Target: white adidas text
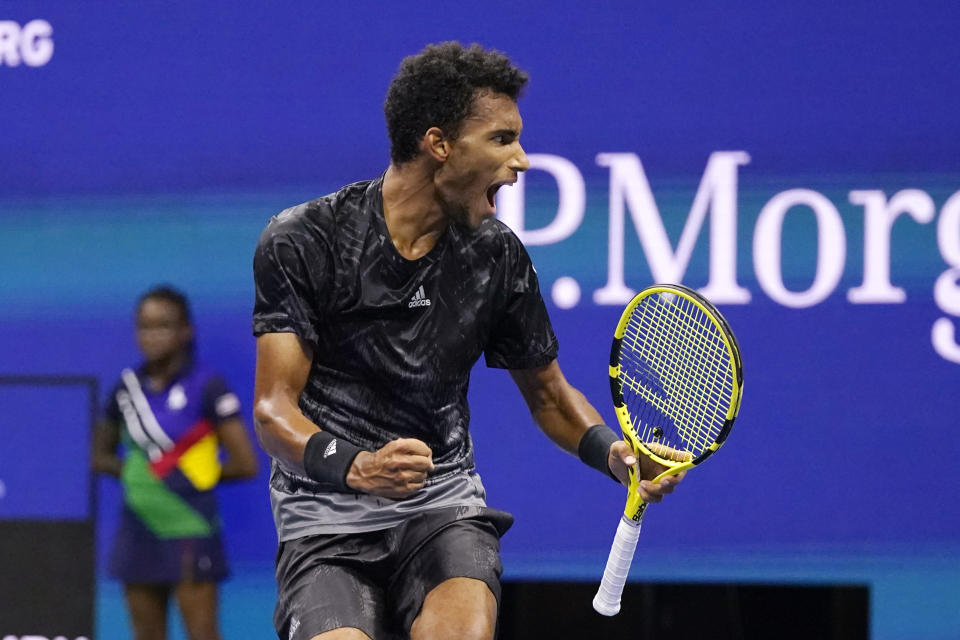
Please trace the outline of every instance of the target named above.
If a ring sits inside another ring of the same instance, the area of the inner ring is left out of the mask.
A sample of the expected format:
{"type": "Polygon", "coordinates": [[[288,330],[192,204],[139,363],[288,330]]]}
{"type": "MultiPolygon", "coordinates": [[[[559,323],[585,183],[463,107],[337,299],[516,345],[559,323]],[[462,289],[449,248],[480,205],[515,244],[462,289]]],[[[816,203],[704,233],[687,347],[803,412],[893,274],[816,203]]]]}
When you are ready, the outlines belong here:
{"type": "Polygon", "coordinates": [[[408,304],[408,308],[420,307],[425,306],[430,306],[431,302],[429,298],[426,298],[424,290],[422,285],[421,285],[414,296],[408,304]]]}

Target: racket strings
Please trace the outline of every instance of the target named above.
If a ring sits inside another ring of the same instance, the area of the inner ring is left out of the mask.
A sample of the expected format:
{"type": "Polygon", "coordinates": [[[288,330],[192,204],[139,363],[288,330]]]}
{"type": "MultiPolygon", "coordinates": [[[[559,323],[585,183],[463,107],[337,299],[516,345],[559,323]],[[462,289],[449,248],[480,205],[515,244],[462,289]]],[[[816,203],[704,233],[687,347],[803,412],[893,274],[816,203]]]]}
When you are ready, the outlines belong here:
{"type": "MultiPolygon", "coordinates": [[[[689,402],[684,404],[677,400],[683,398],[669,378],[665,380],[667,396],[665,402],[636,381],[628,379],[628,385],[641,395],[637,398],[644,402],[632,402],[633,408],[632,413],[639,416],[635,421],[635,428],[638,433],[643,433],[645,440],[652,441],[650,435],[661,442],[668,442],[673,446],[680,446],[683,450],[700,451],[710,445],[714,438],[708,438],[709,434],[703,427],[710,424],[711,418],[705,414],[703,407],[689,402]],[[676,442],[673,434],[677,435],[682,442],[676,442]],[[662,440],[666,434],[668,440],[662,440]]],[[[683,365],[679,365],[677,369],[682,370],[683,365]]]]}
{"type": "MultiPolygon", "coordinates": [[[[719,410],[722,406],[722,402],[709,402],[720,388],[715,381],[724,379],[722,368],[727,367],[726,349],[719,334],[704,312],[697,305],[687,304],[685,299],[683,304],[673,304],[670,308],[679,313],[675,327],[685,331],[687,339],[685,343],[690,349],[685,351],[674,343],[676,355],[680,358],[681,373],[685,375],[687,383],[694,385],[700,396],[691,394],[691,398],[701,398],[702,403],[690,405],[694,422],[704,425],[722,424],[724,416],[719,410]],[[707,415],[706,408],[713,409],[712,415],[707,415]]],[[[717,434],[711,433],[711,442],[717,434]]],[[[709,442],[704,441],[703,446],[709,446],[709,442]]]]}
{"type": "Polygon", "coordinates": [[[654,295],[645,298],[632,314],[621,342],[621,381],[635,431],[643,441],[656,442],[698,455],[714,443],[724,424],[733,393],[730,357],[719,330],[707,314],[696,305],[679,296],[654,295]]]}
{"type": "Polygon", "coordinates": [[[639,328],[657,337],[660,345],[666,355],[664,360],[674,366],[666,369],[666,378],[670,383],[670,414],[681,418],[676,425],[680,435],[690,447],[698,450],[710,445],[702,426],[715,422],[706,413],[706,408],[714,405],[708,402],[694,403],[688,401],[704,395],[711,390],[710,382],[718,375],[720,362],[715,357],[712,361],[709,356],[717,353],[717,348],[722,348],[722,342],[718,340],[712,346],[702,338],[715,337],[716,333],[704,333],[703,329],[712,329],[709,319],[694,305],[669,303],[647,306],[640,318],[642,322],[639,328]],[[664,331],[673,331],[677,339],[669,339],[664,331]],[[654,324],[661,320],[665,321],[665,326],[654,324]],[[696,430],[691,425],[700,425],[696,430]]]}
{"type": "Polygon", "coordinates": [[[677,427],[680,435],[692,449],[700,450],[711,444],[713,435],[702,428],[716,422],[716,413],[711,416],[705,412],[708,407],[716,409],[716,405],[707,401],[705,394],[709,394],[720,372],[721,360],[713,356],[725,354],[722,342],[706,315],[695,305],[690,304],[683,298],[681,303],[669,302],[665,304],[658,298],[659,305],[649,305],[641,317],[645,322],[640,328],[653,332],[659,339],[661,346],[666,349],[666,361],[673,364],[673,370],[667,369],[668,379],[674,383],[671,387],[672,415],[681,415],[677,427]],[[661,320],[665,321],[664,331],[672,331],[678,339],[670,339],[663,333],[656,333],[661,327],[653,323],[661,320]],[[700,403],[692,402],[698,398],[702,399],[700,403]]]}

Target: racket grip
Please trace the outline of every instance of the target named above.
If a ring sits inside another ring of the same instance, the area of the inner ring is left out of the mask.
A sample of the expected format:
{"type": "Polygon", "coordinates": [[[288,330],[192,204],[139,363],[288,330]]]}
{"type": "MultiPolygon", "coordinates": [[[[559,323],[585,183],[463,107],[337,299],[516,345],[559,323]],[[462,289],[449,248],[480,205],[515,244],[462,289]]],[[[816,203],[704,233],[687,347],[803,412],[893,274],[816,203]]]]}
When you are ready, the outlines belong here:
{"type": "Polygon", "coordinates": [[[620,611],[622,593],[632,561],[640,532],[640,523],[622,517],[617,529],[598,592],[593,600],[593,608],[599,613],[606,616],[616,615],[620,611]]]}

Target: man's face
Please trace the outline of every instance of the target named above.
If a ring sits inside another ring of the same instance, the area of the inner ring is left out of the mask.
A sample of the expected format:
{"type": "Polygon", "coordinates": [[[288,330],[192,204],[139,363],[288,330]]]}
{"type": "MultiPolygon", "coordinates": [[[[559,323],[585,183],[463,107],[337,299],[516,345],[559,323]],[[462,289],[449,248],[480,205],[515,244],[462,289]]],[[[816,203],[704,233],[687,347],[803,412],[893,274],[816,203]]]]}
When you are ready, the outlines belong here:
{"type": "Polygon", "coordinates": [[[522,124],[516,103],[506,95],[483,91],[475,97],[471,112],[462,124],[459,138],[451,141],[448,157],[435,177],[437,192],[452,220],[474,230],[496,214],[495,195],[501,185],[515,183],[518,172],[529,169],[529,162],[519,142],[522,124]]]}

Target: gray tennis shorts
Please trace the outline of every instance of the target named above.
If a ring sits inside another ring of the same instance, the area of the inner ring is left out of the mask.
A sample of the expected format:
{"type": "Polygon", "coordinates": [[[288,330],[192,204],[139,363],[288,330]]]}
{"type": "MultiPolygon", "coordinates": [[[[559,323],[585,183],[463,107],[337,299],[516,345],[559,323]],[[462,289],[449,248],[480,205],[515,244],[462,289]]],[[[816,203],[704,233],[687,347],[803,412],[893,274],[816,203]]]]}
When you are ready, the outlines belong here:
{"type": "Polygon", "coordinates": [[[406,638],[427,594],[445,580],[456,577],[469,577],[484,581],[500,604],[500,578],[502,570],[499,554],[499,538],[512,525],[513,517],[508,513],[484,507],[452,507],[422,512],[393,528],[369,532],[310,536],[282,542],[277,552],[276,575],[279,594],[273,620],[279,640],[307,640],[321,633],[343,627],[358,628],[375,640],[393,640],[406,638]]]}

